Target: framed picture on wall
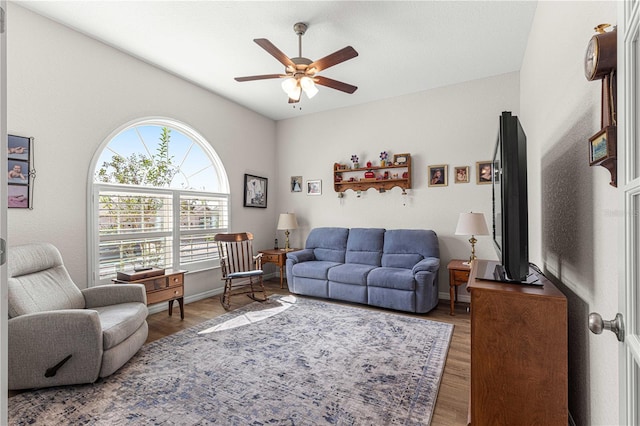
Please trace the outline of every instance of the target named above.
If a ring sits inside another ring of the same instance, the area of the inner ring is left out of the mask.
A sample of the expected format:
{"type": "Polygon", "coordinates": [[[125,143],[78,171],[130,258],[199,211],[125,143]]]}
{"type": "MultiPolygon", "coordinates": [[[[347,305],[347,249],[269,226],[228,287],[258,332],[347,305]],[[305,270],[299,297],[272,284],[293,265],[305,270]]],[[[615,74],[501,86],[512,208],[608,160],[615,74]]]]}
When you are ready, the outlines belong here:
{"type": "Polygon", "coordinates": [[[491,160],[485,161],[476,162],[477,176],[477,184],[491,184],[492,180],[493,172],[493,164],[491,160]]]}
{"type": "Polygon", "coordinates": [[[307,195],[321,195],[322,193],[322,181],[320,180],[308,180],[307,183],[307,195]]]}
{"type": "Polygon", "coordinates": [[[248,207],[267,208],[267,199],[268,179],[266,178],[248,174],[244,174],[244,206],[248,207]]]}
{"type": "Polygon", "coordinates": [[[448,166],[446,165],[434,165],[432,166],[428,166],[428,180],[429,178],[428,186],[447,186],[447,182],[448,166]]]}
{"type": "Polygon", "coordinates": [[[469,166],[457,166],[455,167],[454,168],[454,182],[455,184],[462,183],[469,183],[469,166]]]}
{"type": "Polygon", "coordinates": [[[302,192],[302,188],[303,184],[302,176],[291,176],[291,192],[302,192]]]}
{"type": "Polygon", "coordinates": [[[33,138],[12,135],[8,135],[7,165],[8,201],[8,208],[32,208],[33,180],[35,177],[35,171],[33,168],[33,138]]]}

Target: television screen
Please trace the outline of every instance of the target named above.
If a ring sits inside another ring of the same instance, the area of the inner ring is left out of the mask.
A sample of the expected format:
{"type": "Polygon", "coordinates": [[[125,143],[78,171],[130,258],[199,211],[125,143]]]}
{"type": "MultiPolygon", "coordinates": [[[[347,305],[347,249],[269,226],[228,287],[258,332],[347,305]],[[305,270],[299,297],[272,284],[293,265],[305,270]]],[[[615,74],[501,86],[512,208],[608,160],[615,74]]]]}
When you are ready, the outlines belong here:
{"type": "Polygon", "coordinates": [[[494,244],[501,263],[496,266],[493,279],[499,281],[533,284],[538,283],[536,274],[530,274],[528,252],[528,217],[526,135],[517,117],[508,112],[503,112],[501,116],[498,136],[493,157],[492,199],[493,209],[492,215],[493,223],[492,231],[494,244]]]}

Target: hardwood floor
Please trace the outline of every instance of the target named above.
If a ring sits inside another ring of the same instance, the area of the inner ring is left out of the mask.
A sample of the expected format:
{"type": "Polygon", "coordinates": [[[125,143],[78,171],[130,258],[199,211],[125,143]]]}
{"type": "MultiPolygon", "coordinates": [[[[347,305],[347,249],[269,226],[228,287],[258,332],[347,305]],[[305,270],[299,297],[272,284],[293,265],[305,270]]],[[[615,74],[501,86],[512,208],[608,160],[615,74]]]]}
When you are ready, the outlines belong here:
{"type": "MultiPolygon", "coordinates": [[[[437,400],[433,419],[431,424],[435,426],[458,426],[467,424],[470,374],[470,315],[466,310],[467,304],[461,303],[456,304],[456,316],[449,316],[449,301],[440,301],[436,309],[425,315],[405,314],[453,324],[454,331],[437,400]]],[[[179,310],[174,307],[173,317],[168,317],[167,310],[148,316],[149,332],[147,343],[200,323],[225,313],[218,297],[205,299],[185,305],[185,320],[180,320],[179,310]]],[[[279,279],[265,282],[265,286],[268,294],[289,294],[287,289],[280,289],[279,279]]],[[[231,311],[252,302],[247,296],[239,296],[231,299],[231,311]]],[[[367,309],[378,310],[371,307],[367,309]]]]}

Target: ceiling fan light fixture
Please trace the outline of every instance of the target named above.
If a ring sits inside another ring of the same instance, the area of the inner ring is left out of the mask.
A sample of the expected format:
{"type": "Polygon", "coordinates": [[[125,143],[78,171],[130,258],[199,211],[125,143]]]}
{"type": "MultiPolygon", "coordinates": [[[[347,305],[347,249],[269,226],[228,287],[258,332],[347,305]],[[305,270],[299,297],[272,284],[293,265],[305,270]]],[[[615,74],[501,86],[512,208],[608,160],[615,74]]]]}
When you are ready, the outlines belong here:
{"type": "Polygon", "coordinates": [[[305,93],[309,99],[313,98],[318,92],[319,91],[315,84],[315,83],[312,78],[305,76],[300,79],[300,84],[305,93]]]}
{"type": "Polygon", "coordinates": [[[292,77],[291,78],[287,78],[282,82],[281,86],[284,92],[288,94],[292,94],[298,84],[296,79],[292,77]]]}
{"type": "Polygon", "coordinates": [[[289,98],[295,101],[299,101],[301,96],[302,90],[303,89],[299,86],[301,85],[296,85],[292,91],[288,93],[289,98]]]}

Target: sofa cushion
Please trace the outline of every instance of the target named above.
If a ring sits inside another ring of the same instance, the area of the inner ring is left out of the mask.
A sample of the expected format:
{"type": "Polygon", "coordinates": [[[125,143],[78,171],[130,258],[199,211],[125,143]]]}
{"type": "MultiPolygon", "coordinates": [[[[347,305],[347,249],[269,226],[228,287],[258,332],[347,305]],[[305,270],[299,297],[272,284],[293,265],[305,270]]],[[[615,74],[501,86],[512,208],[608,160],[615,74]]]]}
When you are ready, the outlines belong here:
{"type": "Polygon", "coordinates": [[[305,248],[313,250],[316,260],[321,261],[327,261],[341,263],[345,263],[345,254],[349,229],[347,228],[326,227],[322,228],[315,228],[310,232],[306,242],[305,248]]]}
{"type": "Polygon", "coordinates": [[[332,268],[336,266],[341,265],[341,263],[326,261],[308,261],[293,265],[292,271],[294,276],[298,277],[319,279],[322,280],[328,280],[328,271],[332,268]]]}
{"type": "Polygon", "coordinates": [[[377,266],[351,263],[347,264],[344,264],[333,267],[328,271],[328,279],[333,282],[335,282],[365,286],[367,283],[367,275],[377,266]]]}
{"type": "Polygon", "coordinates": [[[98,313],[103,332],[103,350],[107,350],[118,345],[134,333],[146,320],[148,312],[146,305],[142,303],[133,302],[131,303],[125,303],[94,308],[98,313]]]}
{"type": "Polygon", "coordinates": [[[415,290],[415,280],[411,269],[386,267],[381,267],[373,270],[368,274],[367,281],[367,285],[373,287],[380,287],[411,291],[415,290]]]}
{"type": "Polygon", "coordinates": [[[384,240],[384,248],[382,258],[382,266],[386,267],[411,269],[418,262],[427,257],[439,257],[438,241],[435,232],[428,230],[414,230],[402,229],[400,230],[386,230],[384,240]]]}
{"type": "Polygon", "coordinates": [[[384,239],[385,229],[379,228],[352,228],[349,232],[345,257],[346,263],[352,263],[377,266],[381,266],[381,262],[384,239]]]}

